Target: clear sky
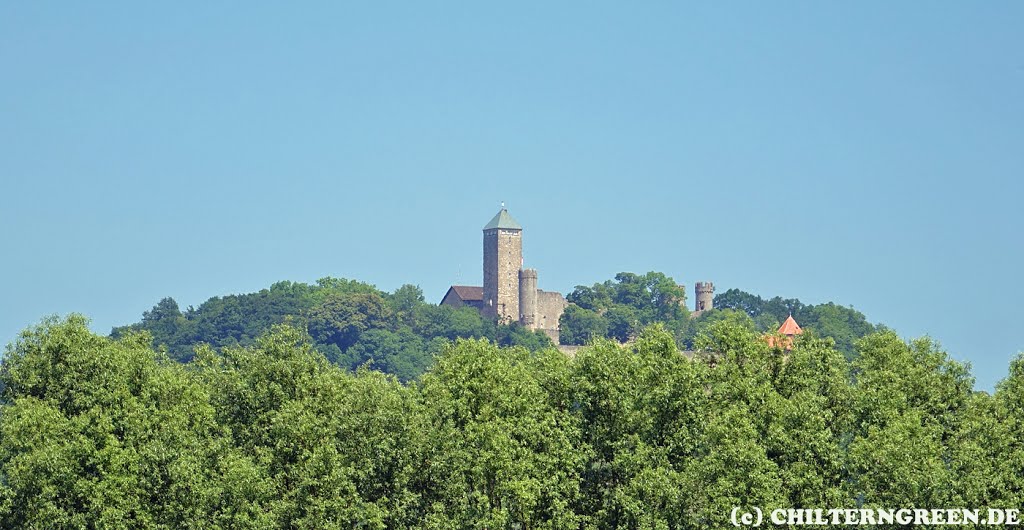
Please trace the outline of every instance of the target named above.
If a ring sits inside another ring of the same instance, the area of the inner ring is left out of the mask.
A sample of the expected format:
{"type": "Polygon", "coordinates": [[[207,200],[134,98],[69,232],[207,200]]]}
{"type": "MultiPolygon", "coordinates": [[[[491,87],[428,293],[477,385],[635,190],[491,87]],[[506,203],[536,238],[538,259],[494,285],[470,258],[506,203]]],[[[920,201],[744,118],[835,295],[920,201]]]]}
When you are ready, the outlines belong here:
{"type": "Polygon", "coordinates": [[[575,286],[610,279],[619,271],[663,271],[682,283],[713,280],[719,292],[735,287],[761,295],[850,305],[908,337],[932,335],[957,359],[972,362],[979,388],[991,389],[1024,345],[1022,267],[1024,252],[1024,6],[1023,2],[538,2],[487,3],[402,2],[169,2],[6,2],[0,12],[0,343],[49,313],[84,312],[99,333],[136,320],[162,297],[173,296],[183,308],[216,295],[256,291],[280,280],[311,282],[322,276],[355,278],[388,290],[413,282],[436,302],[450,284],[481,282],[481,229],[504,200],[524,229],[525,264],[539,269],[540,288],[568,292],[575,286]]]}

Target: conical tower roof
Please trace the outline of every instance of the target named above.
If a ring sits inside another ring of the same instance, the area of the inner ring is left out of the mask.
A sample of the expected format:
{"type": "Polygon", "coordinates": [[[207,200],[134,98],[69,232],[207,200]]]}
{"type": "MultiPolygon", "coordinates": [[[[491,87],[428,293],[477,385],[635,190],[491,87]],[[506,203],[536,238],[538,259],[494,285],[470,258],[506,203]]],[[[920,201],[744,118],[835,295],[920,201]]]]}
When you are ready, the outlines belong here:
{"type": "Polygon", "coordinates": [[[521,224],[514,220],[505,208],[502,208],[495,216],[483,229],[485,231],[495,229],[522,230],[521,224]]]}
{"type": "Polygon", "coordinates": [[[791,336],[801,334],[803,333],[803,331],[792,316],[791,314],[784,323],[780,327],[777,332],[786,335],[791,336]]]}

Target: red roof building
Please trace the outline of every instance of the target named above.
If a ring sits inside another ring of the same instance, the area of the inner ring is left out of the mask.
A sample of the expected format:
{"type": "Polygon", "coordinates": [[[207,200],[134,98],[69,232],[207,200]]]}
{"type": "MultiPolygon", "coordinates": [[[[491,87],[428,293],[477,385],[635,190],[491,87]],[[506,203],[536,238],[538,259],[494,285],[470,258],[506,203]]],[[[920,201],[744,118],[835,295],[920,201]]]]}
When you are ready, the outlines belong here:
{"type": "Polygon", "coordinates": [[[792,316],[790,315],[777,331],[778,333],[792,337],[803,333],[803,331],[792,316]]]}
{"type": "MultiPolygon", "coordinates": [[[[779,341],[778,346],[787,351],[792,349],[793,341],[794,337],[803,333],[802,329],[791,315],[790,315],[776,332],[784,336],[779,341]]],[[[771,335],[766,338],[769,345],[775,348],[776,344],[776,337],[771,335]]]]}

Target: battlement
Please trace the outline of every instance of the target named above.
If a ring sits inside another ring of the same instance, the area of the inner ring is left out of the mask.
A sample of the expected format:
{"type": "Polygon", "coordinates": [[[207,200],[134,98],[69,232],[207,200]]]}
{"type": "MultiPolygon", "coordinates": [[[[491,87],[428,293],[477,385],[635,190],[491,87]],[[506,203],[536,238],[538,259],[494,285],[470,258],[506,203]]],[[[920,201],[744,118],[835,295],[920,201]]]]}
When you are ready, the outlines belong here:
{"type": "Polygon", "coordinates": [[[538,273],[536,269],[524,268],[519,271],[519,275],[520,279],[531,278],[535,279],[538,277],[538,273]]]}
{"type": "Polygon", "coordinates": [[[697,293],[714,293],[714,286],[712,282],[695,282],[695,289],[697,293]]]}

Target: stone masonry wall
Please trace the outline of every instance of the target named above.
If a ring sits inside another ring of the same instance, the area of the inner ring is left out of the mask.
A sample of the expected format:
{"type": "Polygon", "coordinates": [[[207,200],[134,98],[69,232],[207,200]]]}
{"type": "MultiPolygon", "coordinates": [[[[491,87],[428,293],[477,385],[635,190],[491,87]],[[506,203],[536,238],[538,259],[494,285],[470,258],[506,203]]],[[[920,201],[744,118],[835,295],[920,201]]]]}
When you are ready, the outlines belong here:
{"type": "Polygon", "coordinates": [[[537,303],[536,327],[541,330],[558,332],[559,327],[559,319],[568,303],[561,293],[538,290],[537,303]]]}
{"type": "Polygon", "coordinates": [[[518,272],[522,264],[522,230],[493,229],[484,232],[484,282],[483,311],[485,316],[495,318],[502,322],[519,321],[519,283],[518,272]]]}
{"type": "Polygon", "coordinates": [[[519,300],[520,306],[519,323],[531,330],[536,329],[537,311],[537,300],[538,296],[537,283],[538,275],[536,269],[521,269],[519,272],[519,300]]]}

